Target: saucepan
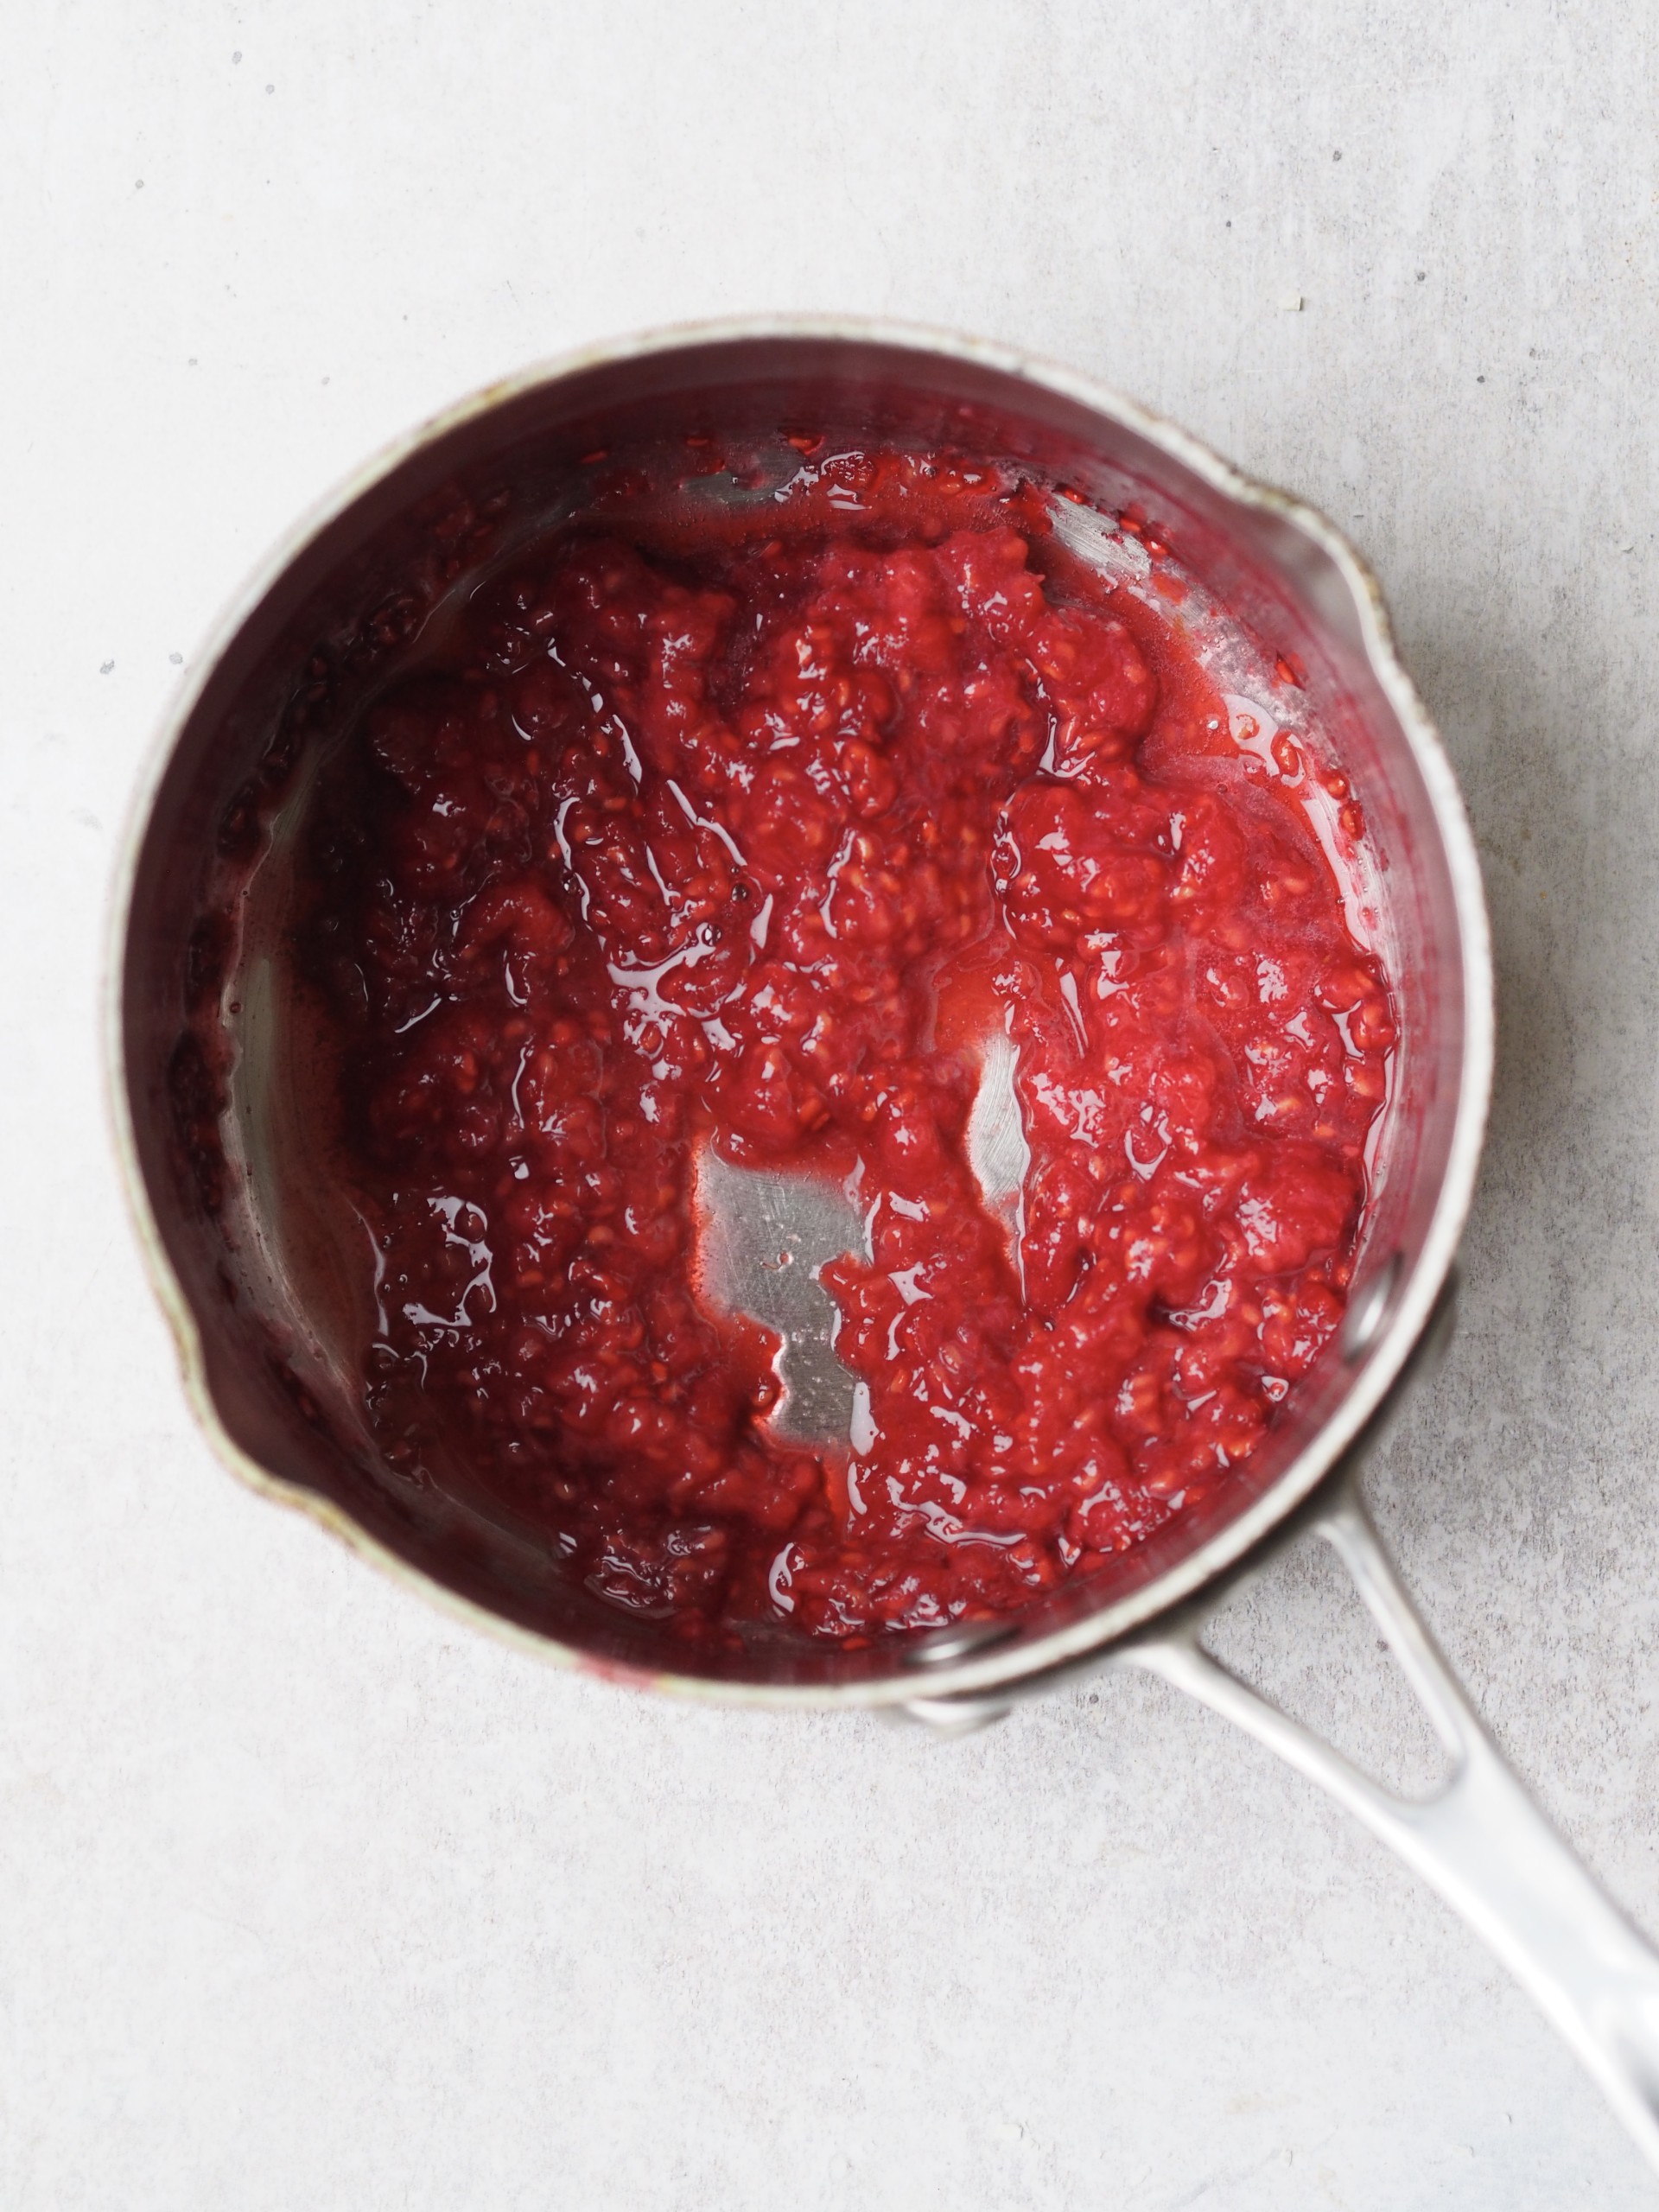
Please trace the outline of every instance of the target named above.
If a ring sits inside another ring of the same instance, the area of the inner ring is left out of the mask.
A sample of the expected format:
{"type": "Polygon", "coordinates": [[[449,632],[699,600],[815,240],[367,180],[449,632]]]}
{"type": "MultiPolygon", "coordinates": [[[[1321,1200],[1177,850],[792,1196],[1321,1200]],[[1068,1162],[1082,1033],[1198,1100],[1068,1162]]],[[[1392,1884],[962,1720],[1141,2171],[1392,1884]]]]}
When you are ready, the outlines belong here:
{"type": "Polygon", "coordinates": [[[682,1696],[758,1705],[884,1708],[950,1732],[980,1724],[1085,1669],[1145,1668],[1223,1713],[1331,1791],[1459,1910],[1535,1995],[1659,2167],[1659,1959],[1590,1878],[1519,1786],[1433,1643],[1382,1548],[1360,1498],[1359,1471],[1450,1319],[1454,1255],[1475,1182],[1492,1067],[1492,988],[1479,866],[1450,766],[1392,644],[1376,585],[1338,531],[1306,505],[1243,477],[1185,433],[1081,377],[989,344],[865,322],[755,321],[659,334],[588,351],[486,389],[385,451],[293,531],[228,611],[164,728],[124,868],[111,1014],[118,1135],[144,1250],[180,1344],[189,1397],[216,1448],[257,1490],[304,1510],[382,1567],[472,1620],[550,1658],[682,1696]],[[304,1124],[306,1046],[283,991],[283,855],[319,751],[439,607],[515,541],[579,506],[597,465],[690,437],[759,452],[803,423],[842,445],[944,448],[1020,473],[1078,518],[1135,516],[1255,641],[1327,734],[1371,830],[1380,947],[1395,988],[1400,1043],[1371,1162],[1372,1189],[1344,1325],[1248,1464],[1100,1576],[1043,1594],[1019,1612],[851,1648],[797,1638],[690,1649],[599,1599],[485,1502],[398,1471],[362,1423],[350,1297],[304,1124]],[[1335,1546],[1446,1748],[1449,1777],[1421,1802],[1395,1796],[1217,1662],[1203,1644],[1207,1616],[1268,1554],[1311,1528],[1335,1546]]]}

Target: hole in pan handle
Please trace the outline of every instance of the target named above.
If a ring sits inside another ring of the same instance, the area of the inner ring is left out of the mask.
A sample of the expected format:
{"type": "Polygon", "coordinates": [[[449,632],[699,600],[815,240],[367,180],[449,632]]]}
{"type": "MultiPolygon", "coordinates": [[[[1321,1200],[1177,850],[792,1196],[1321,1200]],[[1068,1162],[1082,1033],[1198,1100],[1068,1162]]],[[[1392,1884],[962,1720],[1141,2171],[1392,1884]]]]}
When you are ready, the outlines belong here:
{"type": "Polygon", "coordinates": [[[1586,1872],[1513,1774],[1431,1637],[1379,1538],[1359,1495],[1359,1466],[1378,1440],[1374,1433],[1316,1502],[1309,1523],[1338,1553],[1453,1762],[1447,1781],[1426,1801],[1399,1798],[1219,1663],[1201,1645],[1205,1607],[1121,1646],[1114,1657],[1159,1675],[1246,1731],[1344,1804],[1458,1911],[1533,1997],[1601,2088],[1651,2165],[1659,2171],[1659,1955],[1586,1872]]]}

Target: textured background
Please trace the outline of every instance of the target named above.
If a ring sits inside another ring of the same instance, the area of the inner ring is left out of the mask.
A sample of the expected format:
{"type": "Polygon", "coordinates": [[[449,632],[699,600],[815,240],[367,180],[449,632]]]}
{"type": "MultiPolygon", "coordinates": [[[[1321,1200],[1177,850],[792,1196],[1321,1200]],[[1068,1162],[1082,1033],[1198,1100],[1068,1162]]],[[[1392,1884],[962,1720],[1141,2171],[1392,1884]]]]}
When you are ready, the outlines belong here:
{"type": "MultiPolygon", "coordinates": [[[[462,1632],[232,1482],[194,1434],[119,1205],[99,1092],[97,990],[111,861],[147,734],[219,603],[293,514],[395,429],[494,373],[592,335],[713,311],[840,308],[915,315],[1021,341],[1101,373],[1325,506],[1374,556],[1466,788],[1489,874],[1501,976],[1501,1080],[1456,1349],[1373,1485],[1378,1517],[1519,1768],[1619,1897],[1659,1928],[1656,1058],[1654,364],[1659,359],[1658,19],[1644,8],[1122,0],[1114,5],[296,0],[279,5],[54,0],[10,20],[0,97],[1,917],[0,1213],[0,2202],[19,2212],[839,2208],[978,2212],[1631,2208],[1659,2197],[1564,2050],[1459,1925],[1334,1810],[1221,1725],[1146,1681],[1104,1679],[964,1744],[938,1746],[866,1721],[688,1713],[558,1676],[462,1632]]],[[[1332,1567],[1295,1558],[1229,1621],[1227,1646],[1370,1757],[1397,1759],[1414,1724],[1332,1567]]]]}

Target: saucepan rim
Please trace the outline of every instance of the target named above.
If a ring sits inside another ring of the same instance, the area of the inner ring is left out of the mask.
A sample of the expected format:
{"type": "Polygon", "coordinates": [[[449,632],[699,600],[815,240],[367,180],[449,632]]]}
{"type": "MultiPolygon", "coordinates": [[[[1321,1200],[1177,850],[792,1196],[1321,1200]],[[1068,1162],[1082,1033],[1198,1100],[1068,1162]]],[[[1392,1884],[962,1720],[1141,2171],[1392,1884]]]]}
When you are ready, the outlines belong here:
{"type": "Polygon", "coordinates": [[[1423,1332],[1447,1279],[1474,1192],[1491,1093],[1494,1046],[1492,957],[1479,865],[1461,796],[1438,734],[1399,658],[1378,582],[1341,531],[1307,502],[1244,474],[1185,429],[1085,374],[1001,343],[888,319],[790,315],[682,323],[577,348],[485,385],[394,438],[312,505],[278,540],[222,611],[160,721],[130,810],[113,894],[105,995],[107,1090],[122,1179],[148,1273],[175,1340],[188,1403],[216,1454],[255,1491],[301,1510],[390,1575],[470,1624],[543,1660],[705,1702],[785,1707],[872,1707],[983,1692],[1079,1662],[1184,1605],[1260,1548],[1314,1491],[1371,1421],[1423,1332]],[[324,530],[427,448],[493,410],[579,374],[658,355],[759,341],[837,343],[970,364],[1072,402],[1137,435],[1235,505],[1269,513],[1303,535],[1330,563],[1351,595],[1366,658],[1415,759],[1442,846],[1453,900],[1462,964],[1461,1069],[1453,1126],[1433,1216],[1377,1337],[1339,1402],[1296,1457],[1241,1515],[1143,1587],[1108,1600],[1043,1636],[938,1657],[920,1672],[910,1645],[895,1649],[893,1671],[844,1683],[751,1682],[622,1665],[524,1626],[448,1588],[389,1548],[331,1499],[274,1474],[232,1436],[212,1397],[199,1322],[167,1251],[140,1160],[128,1076],[124,1001],[133,897],[162,778],[210,681],[269,594],[324,530]]]}

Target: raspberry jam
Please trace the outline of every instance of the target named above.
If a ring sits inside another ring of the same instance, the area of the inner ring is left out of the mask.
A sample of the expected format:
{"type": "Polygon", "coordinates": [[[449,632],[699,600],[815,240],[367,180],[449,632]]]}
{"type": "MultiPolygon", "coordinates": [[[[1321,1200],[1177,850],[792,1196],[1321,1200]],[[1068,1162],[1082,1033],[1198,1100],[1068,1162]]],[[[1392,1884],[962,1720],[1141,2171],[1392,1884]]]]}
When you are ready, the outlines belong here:
{"type": "Polygon", "coordinates": [[[1069,559],[1038,499],[957,479],[942,461],[862,459],[854,500],[823,470],[749,530],[575,525],[519,554],[475,594],[345,738],[327,770],[308,845],[305,964],[336,1039],[335,1142],[373,1247],[375,1326],[363,1399],[389,1459],[440,1482],[457,1467],[604,1598],[694,1639],[792,1630],[852,1642],[1008,1609],[1108,1563],[1230,1478],[1338,1324],[1365,1198],[1367,1136],[1384,1100],[1394,1034],[1387,979],[1351,931],[1338,843],[1313,834],[1347,796],[1340,777],[1264,719],[1267,736],[1210,687],[1179,613],[1187,588],[1157,560],[1115,584],[1069,559]],[[804,1433],[763,1298],[734,1304],[709,1260],[706,1189],[743,1192],[743,1176],[806,1180],[850,1226],[813,1274],[848,1407],[843,1433],[804,1433]]]}

